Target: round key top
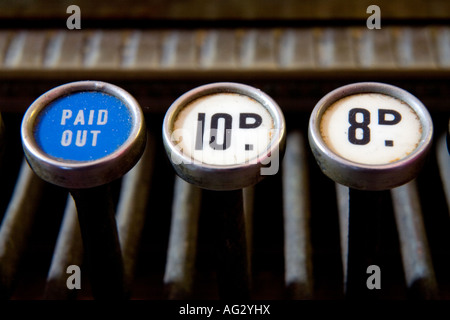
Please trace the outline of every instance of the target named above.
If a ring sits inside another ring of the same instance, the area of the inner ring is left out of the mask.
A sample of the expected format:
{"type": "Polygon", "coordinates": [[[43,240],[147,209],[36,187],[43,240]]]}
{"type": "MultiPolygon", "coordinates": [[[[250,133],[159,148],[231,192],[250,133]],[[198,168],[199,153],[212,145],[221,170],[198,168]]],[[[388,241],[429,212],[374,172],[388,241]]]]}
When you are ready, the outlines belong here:
{"type": "Polygon", "coordinates": [[[214,83],[196,88],[184,94],[174,102],[167,112],[163,124],[163,140],[167,154],[178,175],[188,182],[204,189],[203,195],[214,205],[210,208],[215,219],[214,231],[219,238],[217,251],[219,296],[224,299],[248,299],[250,295],[247,242],[244,217],[243,196],[243,188],[254,185],[266,175],[273,175],[278,172],[280,159],[284,151],[286,133],[284,117],[277,104],[268,96],[258,89],[238,83],[214,83]]]}
{"type": "Polygon", "coordinates": [[[111,196],[110,187],[112,181],[121,177],[133,167],[142,155],[146,142],[146,133],[143,113],[135,99],[127,92],[112,84],[96,81],[79,81],[57,87],[40,96],[29,108],[24,116],[21,129],[24,152],[28,162],[38,176],[50,183],[67,188],[75,201],[84,249],[86,253],[92,292],[95,299],[121,299],[126,297],[123,264],[117,231],[114,202],[111,196]]]}
{"type": "Polygon", "coordinates": [[[54,88],[37,99],[30,107],[24,116],[22,128],[22,136],[24,151],[30,165],[39,176],[50,183],[69,188],[88,188],[108,183],[122,176],[132,168],[142,154],[146,139],[145,134],[145,127],[142,111],[133,97],[121,88],[107,83],[96,81],[82,81],[67,84],[54,88]]]}
{"type": "Polygon", "coordinates": [[[234,83],[215,83],[196,88],[186,93],[174,102],[166,114],[163,127],[163,139],[166,150],[177,173],[187,181],[206,189],[217,190],[235,190],[255,184],[262,179],[264,175],[274,175],[278,170],[280,153],[284,149],[285,137],[285,127],[284,118],[278,106],[271,98],[261,91],[246,85],[234,83]]]}
{"type": "MultiPolygon", "coordinates": [[[[408,92],[391,85],[379,83],[356,83],[339,88],[329,93],[318,102],[311,115],[309,126],[309,140],[314,155],[322,171],[337,183],[341,225],[344,268],[344,289],[346,297],[354,299],[377,298],[384,293],[380,290],[368,290],[367,279],[368,266],[378,266],[383,262],[380,250],[380,226],[378,222],[384,220],[383,216],[389,213],[388,206],[391,198],[389,189],[405,184],[417,176],[422,166],[432,141],[433,127],[430,115],[422,103],[408,92]]],[[[405,225],[412,225],[419,219],[406,215],[402,220],[405,225]]],[[[398,234],[403,235],[405,229],[401,227],[398,234]]],[[[418,227],[413,227],[415,235],[418,227]]],[[[410,241],[418,241],[409,237],[410,241]]],[[[403,252],[406,246],[402,245],[403,252]]]]}
{"type": "Polygon", "coordinates": [[[323,172],[337,182],[357,189],[378,190],[389,189],[403,184],[415,178],[422,166],[426,155],[431,145],[433,129],[432,120],[425,106],[415,97],[406,91],[394,86],[380,83],[356,83],[339,88],[329,93],[318,102],[311,115],[309,129],[309,139],[312,150],[323,172]]]}

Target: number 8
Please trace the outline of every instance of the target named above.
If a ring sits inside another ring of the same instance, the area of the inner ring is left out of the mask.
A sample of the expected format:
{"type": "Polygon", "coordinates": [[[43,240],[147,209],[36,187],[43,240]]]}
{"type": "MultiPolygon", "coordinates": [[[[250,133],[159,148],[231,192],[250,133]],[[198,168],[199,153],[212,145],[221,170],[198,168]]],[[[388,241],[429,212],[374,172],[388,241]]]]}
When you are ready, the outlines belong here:
{"type": "Polygon", "coordinates": [[[349,111],[348,121],[351,125],[348,131],[348,139],[350,143],[357,145],[364,145],[370,143],[370,129],[368,126],[370,123],[370,113],[368,110],[360,108],[354,108],[349,111]],[[356,115],[359,113],[363,115],[363,122],[356,122],[356,115]],[[359,140],[356,136],[356,129],[361,129],[363,134],[359,140]]]}

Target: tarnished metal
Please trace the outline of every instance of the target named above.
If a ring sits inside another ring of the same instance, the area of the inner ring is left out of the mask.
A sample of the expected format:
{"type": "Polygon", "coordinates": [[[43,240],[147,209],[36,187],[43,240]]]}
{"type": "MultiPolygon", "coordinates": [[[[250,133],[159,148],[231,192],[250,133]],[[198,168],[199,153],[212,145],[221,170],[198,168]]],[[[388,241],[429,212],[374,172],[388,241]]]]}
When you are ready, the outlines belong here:
{"type": "Polygon", "coordinates": [[[406,282],[408,287],[409,298],[418,299],[438,299],[439,293],[436,279],[423,220],[421,206],[419,200],[419,196],[415,179],[405,185],[392,189],[391,193],[393,201],[395,217],[400,241],[400,246],[406,282]]]}
{"type": "Polygon", "coordinates": [[[192,298],[195,273],[195,266],[197,247],[198,228],[201,199],[201,189],[184,181],[177,176],[175,179],[171,226],[164,280],[168,299],[187,299],[192,298]]]}
{"type": "Polygon", "coordinates": [[[450,214],[450,167],[449,142],[447,138],[446,139],[447,134],[443,134],[438,140],[436,145],[437,161],[439,167],[443,188],[449,212],[450,214]]]}
{"type": "Polygon", "coordinates": [[[35,172],[43,179],[51,183],[67,188],[89,188],[108,183],[121,177],[134,166],[144,150],[146,138],[145,122],[141,108],[135,99],[123,89],[111,84],[99,81],[80,81],[59,86],[40,96],[28,109],[23,118],[21,133],[24,150],[28,162],[35,172]],[[39,114],[44,111],[47,106],[55,100],[71,93],[79,92],[82,91],[96,91],[110,94],[124,102],[132,115],[132,129],[127,139],[114,153],[93,161],[65,161],[61,159],[56,159],[43,152],[38,145],[34,136],[39,114]]]}
{"type": "Polygon", "coordinates": [[[251,287],[248,263],[248,256],[245,221],[243,198],[243,190],[219,191],[204,190],[203,195],[209,199],[213,205],[210,214],[214,214],[214,224],[210,227],[215,229],[214,230],[216,244],[217,256],[217,274],[219,297],[223,300],[239,300],[244,301],[250,299],[251,295],[251,287]]]}
{"type": "Polygon", "coordinates": [[[77,290],[70,290],[67,286],[67,279],[69,275],[67,273],[67,268],[72,265],[81,267],[83,259],[83,247],[75,203],[69,194],[67,201],[66,207],[63,218],[51,263],[46,281],[46,286],[44,295],[44,299],[55,300],[75,299],[77,294],[77,290]]]}
{"type": "Polygon", "coordinates": [[[254,234],[253,230],[254,212],[255,190],[255,186],[251,186],[243,189],[243,201],[244,207],[245,225],[245,229],[247,244],[247,250],[249,282],[252,283],[252,273],[253,251],[253,240],[254,234]]]}
{"type": "MultiPolygon", "coordinates": [[[[128,297],[132,294],[131,289],[134,278],[134,274],[139,246],[146,215],[148,194],[151,184],[151,178],[153,169],[154,139],[151,134],[148,134],[147,145],[143,155],[135,167],[128,172],[123,178],[116,216],[119,239],[121,246],[124,267],[125,289],[128,297]]],[[[79,224],[77,217],[77,211],[73,199],[69,195],[63,220],[54,251],[53,257],[47,278],[46,288],[44,298],[52,300],[58,300],[76,298],[77,290],[69,290],[66,283],[67,277],[66,269],[70,265],[82,266],[83,258],[83,248],[79,224]]]]}
{"type": "Polygon", "coordinates": [[[0,32],[0,74],[4,77],[14,77],[25,74],[29,77],[50,75],[64,77],[72,75],[88,78],[93,76],[140,77],[153,78],[213,74],[242,75],[250,71],[255,75],[268,74],[286,76],[294,73],[298,76],[308,75],[319,70],[336,78],[336,70],[359,73],[384,72],[390,73],[427,71],[431,73],[448,74],[449,60],[448,55],[450,30],[448,26],[430,26],[425,27],[385,26],[375,32],[362,26],[352,27],[265,28],[193,29],[145,30],[141,29],[81,30],[15,30],[0,32]]]}
{"type": "Polygon", "coordinates": [[[387,294],[382,287],[373,289],[369,289],[367,282],[369,277],[367,269],[371,266],[375,266],[379,267],[382,261],[381,242],[382,235],[381,228],[381,221],[388,211],[384,208],[389,204],[387,196],[388,191],[369,191],[347,188],[348,194],[348,199],[349,203],[348,207],[347,254],[344,258],[346,262],[344,290],[346,298],[354,300],[363,299],[375,299],[387,294]]]}
{"type": "Polygon", "coordinates": [[[287,140],[286,151],[283,162],[283,181],[284,235],[285,277],[285,284],[287,291],[289,297],[293,299],[312,299],[314,295],[313,285],[311,239],[310,238],[310,223],[309,182],[305,142],[301,132],[296,131],[288,134],[287,140]]]}
{"type": "Polygon", "coordinates": [[[342,264],[343,274],[343,284],[345,285],[347,282],[347,275],[348,273],[347,268],[348,247],[349,217],[349,192],[348,187],[337,183],[335,184],[337,203],[338,207],[339,223],[340,244],[342,264]]]}
{"type": "Polygon", "coordinates": [[[11,200],[3,218],[0,230],[0,298],[5,299],[10,297],[16,284],[17,274],[20,262],[29,243],[29,237],[32,231],[37,209],[37,202],[41,199],[43,190],[44,182],[38,177],[34,173],[29,167],[25,160],[23,160],[18,179],[11,200]]]}
{"type": "Polygon", "coordinates": [[[154,166],[155,146],[155,139],[151,133],[147,133],[147,142],[146,147],[142,156],[138,162],[122,179],[121,190],[116,212],[116,217],[118,233],[124,267],[125,289],[128,296],[132,294],[131,290],[133,282],[143,230],[146,219],[149,199],[149,195],[154,166]]]}
{"type": "Polygon", "coordinates": [[[282,157],[284,151],[286,134],[285,119],[281,110],[275,101],[266,94],[260,90],[250,86],[238,83],[219,82],[198,87],[187,92],[177,99],[170,107],[167,111],[164,120],[162,129],[164,146],[168,155],[177,174],[187,181],[206,189],[217,190],[235,190],[254,185],[265,177],[261,173],[261,169],[269,164],[279,162],[282,157]],[[270,136],[270,140],[266,149],[263,153],[257,155],[256,159],[252,159],[244,163],[240,163],[228,165],[214,165],[195,160],[190,157],[177,147],[177,143],[173,140],[174,124],[177,116],[184,107],[195,100],[216,93],[234,93],[252,98],[261,104],[269,113],[272,118],[273,124],[273,129],[270,136]]]}
{"type": "Polygon", "coordinates": [[[397,87],[383,83],[363,82],[348,85],[338,88],[329,93],[317,103],[310,117],[308,136],[311,148],[318,163],[324,173],[336,182],[356,189],[369,190],[384,190],[399,186],[415,178],[422,167],[432,143],[433,125],[430,114],[423,104],[415,97],[406,91],[397,87]],[[327,108],[340,99],[359,93],[381,93],[399,99],[412,108],[421,122],[421,136],[418,146],[409,154],[403,158],[387,164],[373,165],[353,162],[338,155],[330,149],[324,141],[320,129],[321,119],[327,108]]]}

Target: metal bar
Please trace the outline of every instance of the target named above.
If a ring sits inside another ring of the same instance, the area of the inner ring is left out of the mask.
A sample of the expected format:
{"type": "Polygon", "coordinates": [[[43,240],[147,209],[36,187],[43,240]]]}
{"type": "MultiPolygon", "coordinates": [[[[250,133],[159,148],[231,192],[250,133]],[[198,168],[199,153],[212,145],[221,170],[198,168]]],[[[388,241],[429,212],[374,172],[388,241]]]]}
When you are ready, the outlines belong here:
{"type": "Polygon", "coordinates": [[[416,182],[413,181],[404,185],[391,190],[396,222],[399,235],[402,259],[405,276],[408,288],[408,294],[410,298],[429,299],[434,299],[438,298],[438,288],[427,240],[426,233],[423,221],[416,182]]]}
{"type": "Polygon", "coordinates": [[[275,49],[276,51],[277,32],[273,29],[250,29],[242,36],[240,49],[241,47],[240,57],[241,67],[245,68],[249,67],[258,68],[265,68],[269,69],[277,67],[276,54],[275,49]]]}
{"type": "Polygon", "coordinates": [[[0,299],[8,299],[13,292],[17,277],[17,271],[22,257],[28,245],[28,239],[32,230],[33,224],[37,209],[37,204],[42,195],[44,182],[36,176],[30,168],[25,160],[23,160],[18,179],[10,202],[2,222],[0,233],[0,299]]]}
{"type": "Polygon", "coordinates": [[[0,62],[0,73],[5,76],[17,73],[33,71],[40,75],[51,73],[60,75],[69,69],[77,74],[113,74],[130,76],[143,75],[157,77],[168,75],[179,76],[182,70],[191,75],[203,75],[205,71],[214,72],[226,71],[236,75],[249,72],[287,75],[293,71],[308,71],[313,67],[315,71],[328,71],[331,76],[336,70],[357,71],[391,71],[396,73],[404,71],[423,71],[448,73],[448,59],[445,55],[448,50],[447,40],[449,36],[449,27],[428,26],[420,28],[408,26],[384,27],[377,36],[365,27],[276,28],[257,29],[247,28],[233,28],[225,30],[207,29],[186,30],[180,29],[159,30],[148,32],[142,29],[114,30],[76,31],[44,30],[40,31],[14,30],[0,37],[0,44],[4,57],[0,62]],[[65,57],[68,51],[72,57],[65,57]]]}
{"type": "Polygon", "coordinates": [[[340,239],[341,253],[343,269],[343,284],[347,283],[347,267],[348,245],[348,230],[349,208],[349,192],[348,187],[337,183],[335,185],[336,191],[339,219],[340,239]]]}
{"type": "Polygon", "coordinates": [[[115,216],[115,210],[110,191],[110,184],[100,186],[86,189],[71,189],[70,192],[74,200],[76,205],[85,254],[87,260],[89,276],[93,295],[95,299],[121,299],[125,298],[124,285],[124,277],[123,264],[120,246],[118,238],[115,216]]]}
{"type": "Polygon", "coordinates": [[[284,225],[284,245],[285,267],[285,284],[289,298],[296,299],[312,299],[313,293],[312,256],[311,252],[310,227],[309,223],[310,213],[308,172],[304,138],[301,132],[296,131],[288,135],[286,149],[283,166],[283,191],[284,225]]]}
{"type": "Polygon", "coordinates": [[[345,287],[345,294],[347,299],[358,299],[375,298],[380,295],[380,290],[374,289],[369,289],[367,285],[367,273],[368,267],[373,265],[380,266],[380,254],[379,250],[380,238],[380,219],[384,211],[385,195],[386,191],[365,191],[349,188],[348,239],[347,265],[346,269],[347,273],[345,287]]]}
{"type": "Polygon", "coordinates": [[[226,300],[236,299],[237,300],[245,300],[250,298],[250,287],[248,270],[247,243],[245,232],[245,222],[242,190],[222,191],[207,191],[208,198],[213,205],[214,214],[216,218],[215,230],[217,230],[218,252],[218,277],[219,295],[221,299],[226,300]]]}
{"type": "MultiPolygon", "coordinates": [[[[154,148],[154,140],[149,133],[146,150],[140,160],[132,170],[124,176],[116,215],[117,217],[118,232],[121,245],[124,266],[125,282],[125,287],[129,296],[132,283],[140,237],[144,223],[153,164],[154,148]]],[[[68,276],[66,272],[67,266],[72,265],[81,265],[83,258],[83,249],[81,236],[75,204],[71,196],[68,200],[61,229],[59,234],[47,280],[46,288],[44,297],[51,300],[62,299],[69,299],[74,298],[76,291],[67,289],[66,280],[68,276]]]]}
{"type": "Polygon", "coordinates": [[[444,191],[448,209],[450,214],[450,157],[447,144],[446,134],[443,134],[438,141],[436,150],[437,154],[437,160],[439,168],[444,191]]]}
{"type": "Polygon", "coordinates": [[[149,194],[153,170],[155,141],[153,136],[149,133],[147,136],[147,144],[144,153],[138,163],[123,177],[120,195],[116,214],[118,233],[121,248],[124,267],[125,287],[127,295],[129,295],[134,278],[134,274],[140,241],[146,217],[149,194]]]}
{"type": "Polygon", "coordinates": [[[168,299],[187,299],[192,297],[193,289],[193,281],[195,270],[198,230],[198,224],[201,200],[201,189],[191,184],[176,176],[174,190],[174,197],[172,207],[172,216],[166,266],[164,278],[165,289],[168,299]]]}
{"type": "Polygon", "coordinates": [[[351,35],[351,28],[330,28],[322,28],[318,31],[319,35],[316,44],[318,56],[318,62],[317,66],[325,69],[328,68],[343,68],[354,69],[356,66],[356,60],[354,56],[355,50],[353,50],[354,46],[353,39],[351,35]]]}
{"type": "Polygon", "coordinates": [[[249,280],[250,284],[252,280],[251,274],[252,276],[252,267],[253,245],[253,226],[254,204],[254,195],[255,191],[254,186],[243,188],[244,218],[245,216],[245,229],[247,244],[248,272],[249,280]]]}
{"type": "Polygon", "coordinates": [[[62,223],[56,244],[51,264],[47,278],[46,286],[44,295],[44,299],[53,300],[58,300],[75,299],[76,297],[77,290],[70,290],[68,287],[66,282],[68,277],[67,271],[67,267],[71,265],[81,266],[83,259],[83,248],[80,229],[77,217],[77,213],[74,201],[71,196],[68,196],[66,207],[62,223]]]}

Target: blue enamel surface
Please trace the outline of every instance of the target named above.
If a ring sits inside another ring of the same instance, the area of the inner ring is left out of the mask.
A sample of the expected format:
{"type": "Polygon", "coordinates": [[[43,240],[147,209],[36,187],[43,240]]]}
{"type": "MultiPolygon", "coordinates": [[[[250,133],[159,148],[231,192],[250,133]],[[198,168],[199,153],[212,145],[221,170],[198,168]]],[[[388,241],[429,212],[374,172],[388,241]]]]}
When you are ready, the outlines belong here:
{"type": "Polygon", "coordinates": [[[125,142],[131,133],[132,125],[132,116],[126,105],[116,97],[101,92],[87,91],[73,93],[55,100],[44,109],[38,116],[34,131],[35,139],[38,145],[47,155],[58,159],[81,162],[97,160],[113,153],[125,142]]]}

